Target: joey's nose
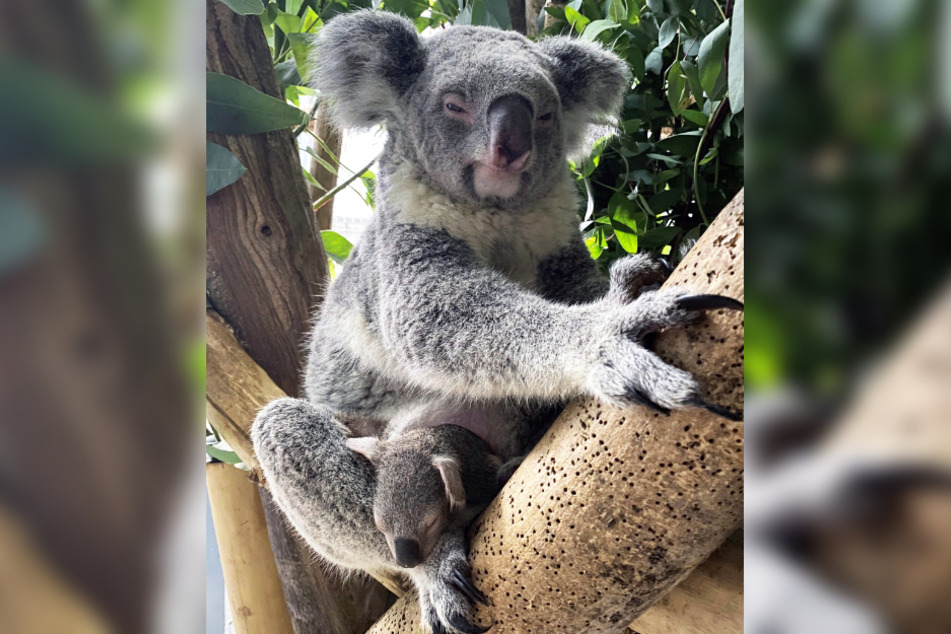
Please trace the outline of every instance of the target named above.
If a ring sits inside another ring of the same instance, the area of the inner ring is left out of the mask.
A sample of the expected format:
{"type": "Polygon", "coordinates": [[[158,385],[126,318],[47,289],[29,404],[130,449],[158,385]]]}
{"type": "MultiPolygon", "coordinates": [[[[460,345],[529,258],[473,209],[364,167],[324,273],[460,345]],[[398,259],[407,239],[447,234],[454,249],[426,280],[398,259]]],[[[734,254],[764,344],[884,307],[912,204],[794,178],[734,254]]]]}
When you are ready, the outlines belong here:
{"type": "Polygon", "coordinates": [[[495,100],[490,107],[488,113],[490,136],[491,163],[493,167],[518,171],[524,169],[527,164],[532,148],[533,126],[534,120],[531,106],[527,100],[520,96],[510,95],[495,100]]]}
{"type": "Polygon", "coordinates": [[[422,563],[422,559],[418,540],[399,538],[394,541],[394,552],[397,562],[401,567],[408,568],[412,568],[422,563]]]}

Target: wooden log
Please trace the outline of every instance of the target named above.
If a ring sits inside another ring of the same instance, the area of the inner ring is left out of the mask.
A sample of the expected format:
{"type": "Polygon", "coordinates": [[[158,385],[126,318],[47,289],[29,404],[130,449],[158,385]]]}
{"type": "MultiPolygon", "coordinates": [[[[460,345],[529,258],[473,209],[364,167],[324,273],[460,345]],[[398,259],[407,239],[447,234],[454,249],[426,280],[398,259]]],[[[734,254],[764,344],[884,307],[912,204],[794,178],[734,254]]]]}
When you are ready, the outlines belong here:
{"type": "MultiPolygon", "coordinates": [[[[230,326],[249,355],[286,395],[299,395],[299,376],[303,361],[302,342],[309,325],[310,309],[320,302],[327,279],[327,259],[317,234],[316,223],[304,182],[295,140],[289,129],[262,134],[239,136],[208,135],[211,140],[227,147],[248,170],[241,180],[207,198],[207,295],[213,307],[230,326]]],[[[391,596],[382,586],[362,576],[342,581],[337,573],[327,571],[270,502],[269,493],[261,489],[265,515],[294,630],[299,634],[318,632],[354,634],[362,633],[391,603],[391,596]]],[[[271,96],[280,97],[268,46],[257,16],[240,16],[221,2],[207,0],[206,54],[208,70],[233,76],[271,96]]]]}
{"type": "Polygon", "coordinates": [[[247,473],[230,465],[218,462],[206,464],[207,489],[230,609],[236,634],[291,634],[293,630],[271,549],[264,512],[257,486],[247,478],[247,473]]]}
{"type": "Polygon", "coordinates": [[[629,626],[632,631],[638,634],[741,634],[743,630],[743,551],[742,532],[738,531],[688,576],[629,626]]]}
{"type": "MultiPolygon", "coordinates": [[[[479,611],[479,622],[493,625],[493,634],[532,632],[583,634],[621,632],[710,555],[739,526],[742,517],[743,425],[698,409],[677,411],[668,416],[642,409],[617,410],[590,398],[572,402],[471,529],[471,559],[474,583],[489,596],[492,606],[479,611]]],[[[693,372],[711,401],[735,411],[743,411],[743,337],[742,314],[718,310],[697,325],[660,334],[656,350],[670,362],[693,372]]],[[[700,292],[743,298],[743,192],[715,220],[664,286],[688,285],[700,292]]],[[[375,634],[418,631],[419,616],[415,598],[407,594],[371,629],[375,634]]]]}

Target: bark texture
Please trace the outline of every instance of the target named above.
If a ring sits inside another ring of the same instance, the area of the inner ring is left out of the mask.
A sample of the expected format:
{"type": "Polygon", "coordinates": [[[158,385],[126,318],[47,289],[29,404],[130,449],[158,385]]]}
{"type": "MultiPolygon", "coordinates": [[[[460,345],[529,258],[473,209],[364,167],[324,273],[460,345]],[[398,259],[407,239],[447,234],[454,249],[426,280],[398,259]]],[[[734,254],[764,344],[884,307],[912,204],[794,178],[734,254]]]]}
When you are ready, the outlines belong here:
{"type": "MultiPolygon", "coordinates": [[[[570,405],[471,529],[471,559],[474,583],[489,596],[492,606],[480,609],[479,622],[493,625],[493,633],[619,633],[699,565],[738,527],[742,519],[743,426],[701,410],[678,411],[666,416],[645,409],[617,410],[595,400],[579,399],[570,405]]],[[[662,333],[655,348],[667,361],[695,373],[709,400],[735,411],[743,411],[743,323],[741,313],[714,310],[697,326],[662,333]]],[[[687,285],[700,292],[743,298],[743,192],[718,217],[665,284],[669,286],[687,285]]],[[[419,616],[415,597],[407,595],[370,630],[377,634],[418,632],[419,616]]]]}
{"type": "MultiPolygon", "coordinates": [[[[301,172],[295,141],[289,129],[263,134],[239,136],[210,135],[209,139],[228,148],[247,168],[247,175],[207,199],[207,292],[211,304],[232,329],[245,350],[285,394],[299,395],[299,376],[303,358],[302,341],[308,328],[310,309],[321,300],[327,278],[326,257],[318,236],[314,216],[301,172]]],[[[264,489],[260,490],[271,542],[295,632],[299,634],[318,632],[346,634],[362,633],[388,606],[392,597],[377,583],[364,577],[344,581],[317,562],[313,553],[287,524],[264,489]]],[[[238,16],[223,3],[207,0],[207,70],[231,75],[274,97],[279,97],[272,60],[257,16],[238,16]]],[[[254,416],[237,424],[248,430],[254,416]]]]}

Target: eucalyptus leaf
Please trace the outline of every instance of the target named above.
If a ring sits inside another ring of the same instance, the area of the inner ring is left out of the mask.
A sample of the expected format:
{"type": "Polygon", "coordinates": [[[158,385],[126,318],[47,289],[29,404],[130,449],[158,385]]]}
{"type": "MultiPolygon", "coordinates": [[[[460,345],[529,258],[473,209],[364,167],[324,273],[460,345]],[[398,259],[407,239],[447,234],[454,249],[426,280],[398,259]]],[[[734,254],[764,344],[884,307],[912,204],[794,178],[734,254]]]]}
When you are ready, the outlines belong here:
{"type": "Polygon", "coordinates": [[[687,89],[687,81],[686,77],[683,73],[680,61],[673,63],[669,69],[667,81],[668,87],[667,92],[669,104],[674,115],[678,117],[688,103],[689,93],[687,89]]]}
{"type": "Polygon", "coordinates": [[[290,33],[286,35],[301,80],[301,84],[306,83],[311,69],[311,63],[310,56],[315,47],[317,39],[317,34],[309,33],[290,33]]]}
{"type": "Polygon", "coordinates": [[[657,227],[648,231],[641,236],[641,240],[642,246],[646,249],[656,249],[663,246],[671,244],[676,237],[681,233],[682,229],[678,227],[671,227],[657,227]]]}
{"type": "Polygon", "coordinates": [[[336,263],[343,263],[349,255],[353,246],[347,239],[335,231],[326,230],[321,232],[321,236],[324,248],[328,256],[336,263]]]}
{"type": "Polygon", "coordinates": [[[206,123],[208,132],[237,135],[260,133],[292,127],[305,123],[308,119],[307,113],[263,93],[233,77],[209,71],[206,75],[206,123]]]}
{"type": "Polygon", "coordinates": [[[737,0],[733,10],[732,27],[729,49],[728,88],[731,110],[735,114],[743,110],[744,106],[744,0],[737,0]]]}
{"type": "Polygon", "coordinates": [[[263,13],[265,9],[264,3],[260,0],[219,0],[239,15],[259,15],[263,13]]]}
{"type": "Polygon", "coordinates": [[[660,27],[658,39],[658,46],[661,48],[666,48],[674,39],[680,26],[680,20],[675,16],[671,16],[664,21],[660,27]]]}
{"type": "Polygon", "coordinates": [[[620,25],[610,20],[597,20],[589,23],[585,28],[579,39],[593,42],[597,36],[604,32],[618,28],[620,25]]]}
{"type": "Polygon", "coordinates": [[[724,57],[729,39],[730,23],[727,21],[720,24],[702,40],[698,57],[698,64],[701,85],[708,95],[712,95],[723,68],[724,57]]]}
{"type": "Polygon", "coordinates": [[[709,117],[703,113],[696,110],[688,109],[681,112],[680,115],[685,119],[703,128],[707,126],[709,122],[709,117]]]}
{"type": "Polygon", "coordinates": [[[582,32],[589,23],[591,21],[569,5],[565,7],[565,14],[568,21],[574,28],[578,32],[582,32]]]}
{"type": "Polygon", "coordinates": [[[247,170],[233,154],[223,146],[210,142],[206,142],[206,196],[210,196],[237,181],[247,170]]]}

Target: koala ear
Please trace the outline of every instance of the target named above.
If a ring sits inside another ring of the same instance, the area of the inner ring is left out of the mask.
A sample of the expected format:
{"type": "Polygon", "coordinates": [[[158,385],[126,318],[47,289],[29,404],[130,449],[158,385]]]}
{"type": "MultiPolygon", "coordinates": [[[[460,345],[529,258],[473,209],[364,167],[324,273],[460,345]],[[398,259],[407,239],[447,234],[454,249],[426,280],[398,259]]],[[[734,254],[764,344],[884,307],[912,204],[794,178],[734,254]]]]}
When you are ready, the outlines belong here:
{"type": "Polygon", "coordinates": [[[441,476],[449,503],[451,512],[460,511],[466,506],[466,498],[459,465],[457,461],[453,458],[444,456],[435,456],[432,460],[432,464],[439,472],[441,476]]]}
{"type": "Polygon", "coordinates": [[[350,450],[367,458],[372,464],[376,464],[382,449],[382,442],[376,437],[362,437],[358,438],[347,438],[346,445],[350,450]]]}
{"type": "Polygon", "coordinates": [[[623,99],[631,83],[630,72],[626,63],[617,56],[596,44],[565,36],[556,36],[538,41],[538,46],[551,62],[552,77],[560,96],[563,114],[563,127],[566,132],[568,156],[575,158],[586,156],[597,138],[614,133],[618,115],[623,105],[623,99]]]}
{"type": "Polygon", "coordinates": [[[425,64],[425,54],[413,23],[407,19],[391,13],[364,10],[333,17],[322,30],[314,54],[313,86],[331,101],[334,120],[342,127],[368,127],[386,121],[393,121],[399,117],[401,98],[422,71],[425,64]]]}

